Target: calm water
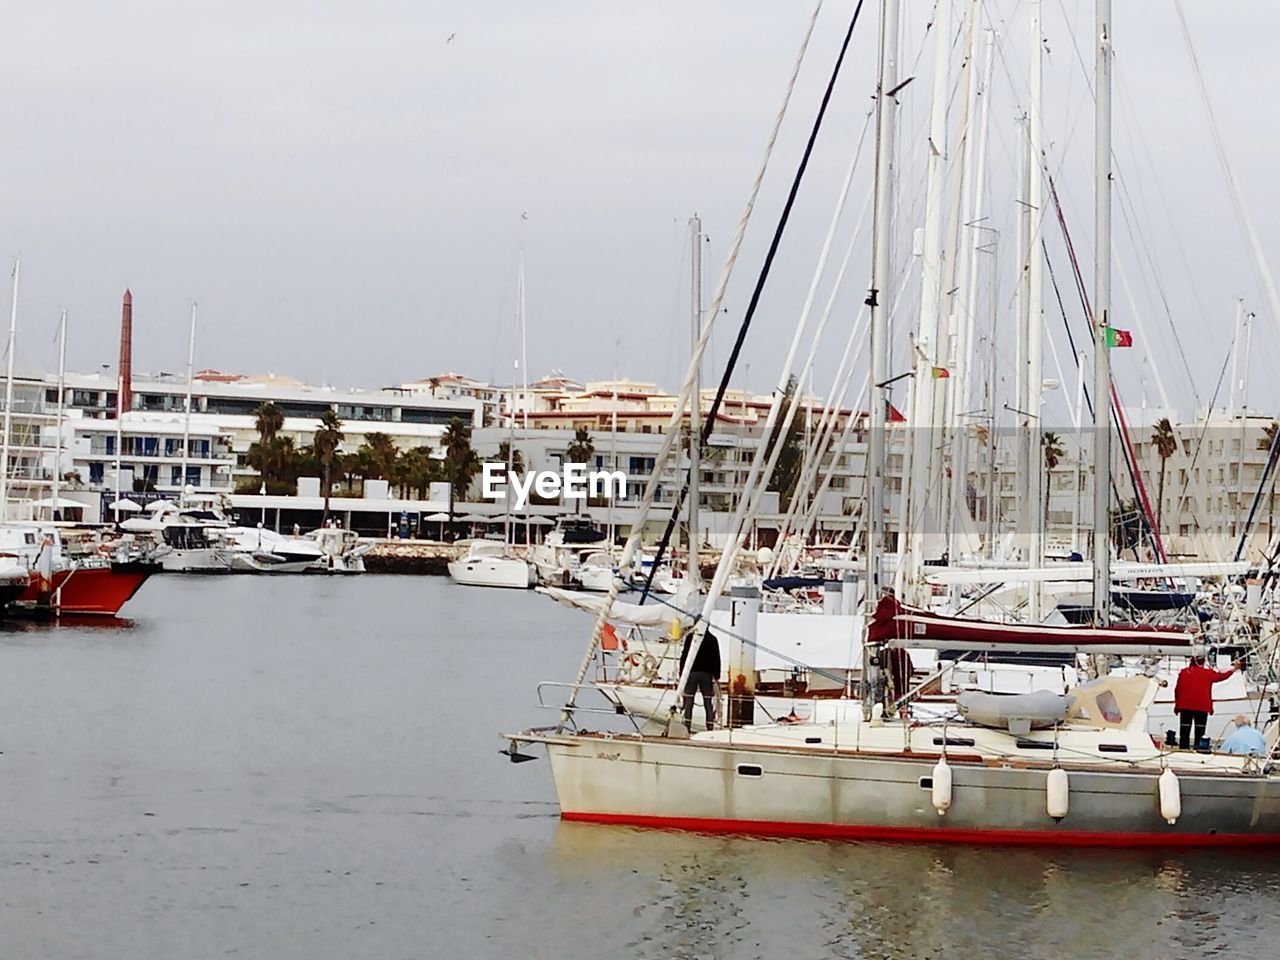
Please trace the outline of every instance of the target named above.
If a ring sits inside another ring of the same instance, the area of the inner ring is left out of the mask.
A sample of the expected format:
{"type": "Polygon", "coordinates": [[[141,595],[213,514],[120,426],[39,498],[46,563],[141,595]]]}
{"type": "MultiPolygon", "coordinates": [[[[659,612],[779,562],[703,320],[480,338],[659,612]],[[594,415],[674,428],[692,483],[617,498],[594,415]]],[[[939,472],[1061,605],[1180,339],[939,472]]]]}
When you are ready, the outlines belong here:
{"type": "Polygon", "coordinates": [[[551,721],[532,706],[537,678],[568,679],[580,655],[584,620],[536,595],[458,588],[441,579],[370,577],[154,579],[128,608],[132,627],[2,629],[0,653],[0,954],[4,958],[263,958],[892,957],[1274,957],[1280,937],[1280,870],[1273,855],[1025,851],[717,838],[558,823],[546,762],[513,766],[498,756],[496,731],[551,721]]]}

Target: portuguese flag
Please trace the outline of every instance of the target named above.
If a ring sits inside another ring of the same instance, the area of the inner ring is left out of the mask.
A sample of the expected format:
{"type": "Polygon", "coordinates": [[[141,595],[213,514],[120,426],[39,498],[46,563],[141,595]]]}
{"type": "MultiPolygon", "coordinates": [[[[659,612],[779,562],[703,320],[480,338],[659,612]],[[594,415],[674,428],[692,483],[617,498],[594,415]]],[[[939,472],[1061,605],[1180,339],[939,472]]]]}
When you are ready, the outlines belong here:
{"type": "Polygon", "coordinates": [[[945,367],[936,367],[932,367],[932,379],[948,379],[950,376],[949,370],[945,367]]]}
{"type": "Polygon", "coordinates": [[[1129,348],[1133,346],[1133,339],[1132,332],[1110,327],[1105,327],[1105,342],[1107,347],[1112,348],[1129,348]]]}

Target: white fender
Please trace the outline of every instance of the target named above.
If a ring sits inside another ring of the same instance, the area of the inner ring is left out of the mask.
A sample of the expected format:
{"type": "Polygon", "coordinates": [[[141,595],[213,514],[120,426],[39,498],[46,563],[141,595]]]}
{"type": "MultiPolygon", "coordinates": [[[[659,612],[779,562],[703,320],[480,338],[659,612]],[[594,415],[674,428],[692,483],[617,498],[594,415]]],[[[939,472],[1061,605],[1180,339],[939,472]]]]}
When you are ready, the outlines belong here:
{"type": "Polygon", "coordinates": [[[944,816],[952,801],[952,772],[945,759],[941,757],[933,769],[931,797],[932,803],[940,816],[944,816]]]}
{"type": "Polygon", "coordinates": [[[1160,809],[1161,816],[1170,824],[1174,824],[1181,815],[1181,809],[1180,786],[1178,778],[1172,769],[1166,768],[1160,776],[1158,782],[1160,809]]]}
{"type": "Polygon", "coordinates": [[[1046,782],[1046,802],[1047,812],[1050,817],[1059,821],[1067,816],[1069,808],[1069,786],[1067,772],[1060,767],[1055,767],[1049,771],[1046,782]]]}

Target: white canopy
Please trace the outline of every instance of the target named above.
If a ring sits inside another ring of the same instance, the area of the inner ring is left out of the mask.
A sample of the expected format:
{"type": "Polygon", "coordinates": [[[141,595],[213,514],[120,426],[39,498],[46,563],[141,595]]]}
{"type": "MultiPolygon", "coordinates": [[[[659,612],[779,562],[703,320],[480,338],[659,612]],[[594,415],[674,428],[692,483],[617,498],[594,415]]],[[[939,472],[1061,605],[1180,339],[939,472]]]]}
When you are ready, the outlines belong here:
{"type": "Polygon", "coordinates": [[[422,521],[433,522],[447,522],[449,519],[449,514],[442,512],[437,512],[422,517],[422,521]]]}
{"type": "Polygon", "coordinates": [[[109,505],[110,509],[117,511],[132,512],[137,512],[143,509],[138,503],[126,498],[124,498],[113,502],[109,505]]]}
{"type": "Polygon", "coordinates": [[[72,508],[82,508],[87,505],[82,502],[60,497],[55,501],[53,497],[49,497],[32,501],[31,506],[39,508],[46,508],[50,507],[55,509],[72,508]]]}
{"type": "Polygon", "coordinates": [[[145,508],[146,512],[154,514],[176,506],[172,502],[166,499],[161,499],[149,503],[145,508]]]}
{"type": "MultiPolygon", "coordinates": [[[[694,622],[692,615],[658,602],[642,605],[615,601],[608,618],[612,622],[641,627],[666,628],[677,616],[685,626],[694,622]]],[[[607,599],[605,595],[565,590],[553,587],[538,587],[538,591],[563,604],[597,616],[605,606],[607,599]]]]}

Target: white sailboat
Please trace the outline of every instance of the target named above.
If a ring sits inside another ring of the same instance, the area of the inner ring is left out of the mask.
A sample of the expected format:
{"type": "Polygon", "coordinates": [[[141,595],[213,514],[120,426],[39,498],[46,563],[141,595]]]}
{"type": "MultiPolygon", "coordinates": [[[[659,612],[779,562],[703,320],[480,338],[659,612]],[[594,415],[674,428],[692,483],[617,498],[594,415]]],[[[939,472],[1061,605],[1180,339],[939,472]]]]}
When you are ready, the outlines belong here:
{"type": "MultiPolygon", "coordinates": [[[[455,583],[472,586],[527,589],[537,584],[538,566],[525,556],[517,556],[512,548],[512,516],[509,512],[504,518],[504,538],[502,542],[487,540],[473,540],[464,555],[448,564],[449,574],[455,583]]],[[[521,357],[516,365],[525,368],[524,344],[525,340],[525,279],[523,248],[519,256],[517,284],[517,330],[520,340],[521,357]]],[[[516,413],[513,403],[509,412],[509,438],[507,442],[507,472],[511,473],[514,456],[514,428],[516,413]]],[[[522,395],[526,429],[528,425],[528,387],[526,370],[522,395]]],[[[529,538],[529,526],[526,518],[525,524],[527,552],[529,538]]]]}
{"type": "Polygon", "coordinates": [[[451,578],[455,583],[470,586],[525,589],[533,587],[536,581],[533,566],[523,559],[510,556],[506,544],[495,540],[477,539],[470,542],[463,556],[450,562],[447,567],[451,578]]]}
{"type": "MultiPolygon", "coordinates": [[[[575,729],[576,696],[601,641],[618,586],[614,584],[597,618],[591,641],[558,726],[509,735],[511,761],[532,759],[520,750],[529,743],[545,746],[563,819],[672,828],[782,835],[992,843],[1143,846],[1280,845],[1280,772],[1263,759],[1168,749],[1148,735],[1148,717],[1159,687],[1151,676],[1105,676],[1077,684],[1065,692],[1000,697],[974,692],[956,700],[956,713],[931,722],[908,718],[888,720],[873,707],[884,640],[868,629],[864,645],[860,707],[826,723],[752,723],[760,598],[752,588],[734,589],[723,643],[732,687],[728,727],[691,736],[595,733],[575,729]]],[[[1109,630],[1111,591],[1106,525],[1110,514],[1107,333],[1110,319],[1110,75],[1112,35],[1111,0],[1097,0],[1096,161],[1098,272],[1093,322],[1095,350],[1095,511],[1094,608],[1098,616],[1097,641],[1110,652],[1124,652],[1119,633],[1109,630]]],[[[900,0],[882,0],[877,118],[876,226],[871,291],[872,389],[869,466],[871,506],[867,546],[868,615],[882,598],[884,352],[888,318],[879,296],[887,289],[894,109],[889,95],[897,89],[897,28],[900,0]]],[[[739,540],[731,533],[702,615],[695,622],[687,661],[675,685],[683,690],[739,540]]],[[[1174,638],[1157,632],[1146,640],[1130,635],[1129,652],[1139,654],[1174,638]]],[[[657,484],[651,479],[638,515],[641,528],[657,484]]],[[[658,477],[672,449],[670,434],[656,457],[658,477]]],[[[1267,754],[1275,752],[1280,726],[1267,731],[1267,754]]],[[[622,566],[636,553],[638,532],[627,542],[622,566]]],[[[986,627],[970,623],[947,628],[972,633],[986,627]]],[[[1018,637],[1015,629],[994,624],[1003,637],[1018,637]]],[[[1032,23],[1038,22],[1039,0],[1032,0],[1032,23]]],[[[948,30],[936,42],[951,44],[948,30]]],[[[930,620],[924,632],[943,628],[930,620]]],[[[1026,626],[1027,638],[1042,628],[1026,626]]]]}

